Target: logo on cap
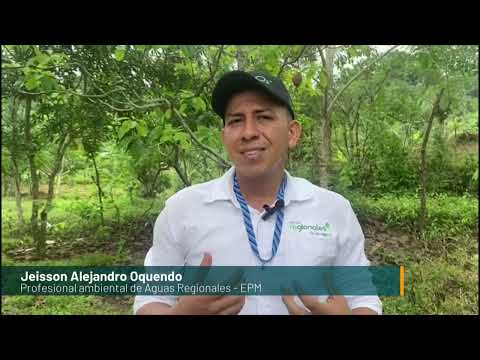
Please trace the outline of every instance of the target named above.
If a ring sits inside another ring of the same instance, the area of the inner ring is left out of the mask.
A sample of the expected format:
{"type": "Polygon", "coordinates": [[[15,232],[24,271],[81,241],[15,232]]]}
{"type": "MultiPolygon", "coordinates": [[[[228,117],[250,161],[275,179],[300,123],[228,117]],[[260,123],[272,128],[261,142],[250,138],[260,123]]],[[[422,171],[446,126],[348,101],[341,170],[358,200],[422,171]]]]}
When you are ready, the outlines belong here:
{"type": "Polygon", "coordinates": [[[267,79],[264,76],[258,75],[254,77],[256,78],[254,79],[257,79],[259,81],[267,84],[270,85],[272,81],[267,79]]]}

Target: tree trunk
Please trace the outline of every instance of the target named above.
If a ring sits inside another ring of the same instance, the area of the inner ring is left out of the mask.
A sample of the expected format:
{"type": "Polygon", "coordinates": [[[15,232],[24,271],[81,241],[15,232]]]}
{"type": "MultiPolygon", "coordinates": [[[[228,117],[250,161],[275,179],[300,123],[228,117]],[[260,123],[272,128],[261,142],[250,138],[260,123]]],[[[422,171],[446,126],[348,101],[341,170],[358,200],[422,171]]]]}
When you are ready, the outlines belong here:
{"type": "Polygon", "coordinates": [[[433,123],[434,119],[438,112],[439,104],[444,91],[444,89],[442,89],[437,96],[427,123],[422,143],[421,150],[420,186],[420,206],[418,226],[418,231],[420,235],[424,234],[425,229],[428,216],[427,205],[427,180],[428,176],[427,161],[426,157],[427,153],[427,147],[433,123]]]}
{"type": "Polygon", "coordinates": [[[91,152],[90,157],[91,157],[95,172],[95,183],[97,187],[97,192],[99,201],[99,205],[101,221],[102,227],[104,224],[104,217],[103,202],[102,198],[103,194],[103,190],[102,190],[100,181],[100,177],[98,169],[95,158],[95,154],[91,152]]]}
{"type": "Polygon", "coordinates": [[[321,125],[320,121],[316,126],[312,126],[312,131],[311,135],[312,139],[312,151],[314,152],[312,155],[313,161],[313,165],[311,168],[311,178],[317,180],[317,184],[319,184],[318,180],[320,177],[319,172],[320,167],[321,147],[322,142],[321,125]],[[317,151],[314,150],[317,149],[317,151]]]}
{"type": "Polygon", "coordinates": [[[13,97],[10,104],[12,113],[11,112],[12,134],[12,148],[10,152],[11,156],[12,164],[13,178],[15,186],[15,191],[14,191],[16,203],[17,216],[20,228],[23,229],[24,225],[24,220],[22,204],[21,197],[21,180],[19,168],[18,163],[18,148],[19,140],[18,135],[17,112],[17,104],[16,99],[17,98],[13,97]]]}
{"type": "Polygon", "coordinates": [[[37,256],[43,257],[45,253],[45,238],[42,237],[39,231],[39,223],[38,219],[39,211],[39,181],[35,155],[37,154],[32,140],[31,129],[31,124],[30,120],[31,112],[32,98],[28,95],[25,100],[25,137],[27,150],[28,154],[27,155],[30,169],[32,192],[32,202],[31,225],[32,238],[36,247],[37,256]]]}
{"type": "Polygon", "coordinates": [[[359,144],[359,122],[360,116],[358,112],[357,111],[357,115],[354,126],[355,136],[355,144],[354,149],[355,147],[354,154],[355,161],[359,162],[360,155],[359,144]]]}
{"type": "Polygon", "coordinates": [[[186,187],[192,186],[191,185],[191,183],[187,177],[187,175],[183,173],[182,169],[180,168],[178,164],[174,164],[173,166],[175,170],[179,176],[186,187]]]}
{"type": "Polygon", "coordinates": [[[2,193],[4,197],[8,197],[13,196],[15,195],[14,191],[15,191],[13,184],[14,184],[14,179],[12,174],[2,171],[2,193]]]}
{"type": "Polygon", "coordinates": [[[319,147],[320,151],[318,155],[319,169],[319,180],[320,186],[328,187],[329,183],[329,175],[331,155],[331,116],[333,108],[338,99],[348,87],[368,69],[395,49],[398,45],[393,46],[383,54],[369,63],[361,70],[351,77],[349,81],[337,92],[330,101],[328,98],[329,91],[333,83],[333,65],[336,49],[327,47],[325,57],[322,50],[320,50],[320,57],[321,55],[323,65],[328,76],[328,83],[325,90],[325,95],[324,108],[322,112],[321,120],[323,121],[322,132],[322,141],[319,147]]]}
{"type": "Polygon", "coordinates": [[[15,191],[15,180],[16,182],[15,176],[11,175],[13,176],[9,176],[9,180],[7,181],[7,185],[6,194],[8,197],[12,197],[16,196],[15,191]]]}
{"type": "Polygon", "coordinates": [[[15,189],[15,196],[16,204],[17,216],[20,228],[23,228],[25,223],[23,214],[23,210],[21,196],[21,180],[18,168],[16,161],[12,161],[13,169],[14,173],[15,189]]]}
{"type": "Polygon", "coordinates": [[[236,48],[236,54],[237,66],[237,70],[244,71],[245,71],[246,67],[246,56],[244,46],[240,45],[237,45],[236,48]]]}
{"type": "Polygon", "coordinates": [[[324,64],[326,73],[328,77],[328,83],[325,89],[321,121],[322,119],[321,132],[322,139],[320,146],[318,157],[319,171],[319,183],[321,187],[328,188],[330,183],[329,177],[331,156],[331,121],[330,100],[328,96],[329,91],[332,86],[333,78],[333,66],[336,50],[332,48],[327,48],[325,52],[325,62],[324,64]]]}
{"type": "Polygon", "coordinates": [[[351,140],[351,133],[348,125],[343,124],[342,127],[343,139],[345,147],[347,158],[348,161],[350,161],[351,157],[351,153],[350,149],[351,145],[351,141],[349,143],[348,137],[351,140]]]}
{"type": "Polygon", "coordinates": [[[62,156],[62,158],[59,172],[58,173],[57,180],[55,188],[54,193],[55,196],[59,194],[60,192],[61,180],[64,167],[65,157],[66,156],[62,156]]]}
{"type": "Polygon", "coordinates": [[[180,164],[181,166],[178,146],[175,150],[175,157],[172,166],[175,170],[186,187],[191,186],[191,182],[188,178],[188,175],[186,169],[182,170],[180,164]]]}
{"type": "Polygon", "coordinates": [[[2,197],[4,197],[8,196],[8,188],[7,190],[8,183],[7,185],[8,179],[8,175],[4,173],[3,168],[2,166],[1,181],[1,185],[2,183],[1,189],[2,193],[2,197]]]}
{"type": "Polygon", "coordinates": [[[48,175],[48,193],[46,202],[41,212],[40,217],[40,232],[39,236],[41,240],[44,244],[46,239],[48,219],[48,212],[50,211],[53,198],[54,198],[55,180],[56,176],[60,173],[62,166],[65,153],[67,148],[70,141],[70,137],[67,132],[59,143],[59,146],[56,153],[56,156],[52,172],[48,175]]]}
{"type": "Polygon", "coordinates": [[[331,119],[328,113],[323,115],[323,124],[321,132],[322,140],[320,144],[319,159],[319,183],[321,187],[328,188],[329,184],[329,169],[331,154],[331,119]]]}
{"type": "Polygon", "coordinates": [[[443,119],[438,119],[441,120],[437,123],[439,123],[439,136],[442,141],[444,141],[446,137],[445,130],[445,124],[446,120],[442,118],[443,119]]]}
{"type": "Polygon", "coordinates": [[[11,197],[15,195],[14,183],[14,179],[12,174],[6,172],[2,167],[2,196],[7,197],[11,197]]]}

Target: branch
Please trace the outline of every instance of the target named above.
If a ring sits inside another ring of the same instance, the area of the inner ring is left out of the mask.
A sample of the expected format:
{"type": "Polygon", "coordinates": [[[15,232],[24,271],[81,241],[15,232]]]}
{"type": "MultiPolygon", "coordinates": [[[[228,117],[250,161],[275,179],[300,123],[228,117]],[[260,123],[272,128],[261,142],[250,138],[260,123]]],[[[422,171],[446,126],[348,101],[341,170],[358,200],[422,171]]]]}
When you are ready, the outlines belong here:
{"type": "MultiPolygon", "coordinates": [[[[223,169],[225,170],[229,168],[231,166],[229,163],[227,167],[224,162],[217,160],[219,159],[210,154],[212,153],[204,152],[203,154],[207,155],[201,158],[203,158],[203,159],[207,158],[214,162],[223,169]]],[[[199,147],[201,146],[197,144],[196,144],[195,145],[199,147]]],[[[202,150],[204,149],[199,148],[202,150]]]]}
{"type": "MultiPolygon", "coordinates": [[[[333,137],[333,141],[335,145],[336,145],[338,150],[348,159],[351,157],[342,149],[342,148],[337,140],[338,136],[337,128],[335,126],[334,130],[335,136],[333,137]]],[[[348,146],[346,146],[347,151],[348,153],[348,146]]]]}
{"type": "Polygon", "coordinates": [[[287,62],[288,56],[284,59],[283,63],[280,68],[279,73],[278,71],[277,76],[281,76],[280,75],[283,71],[286,65],[292,65],[298,61],[301,57],[305,51],[308,45],[304,45],[297,57],[293,59],[293,60],[289,62],[288,61],[287,62]]]}
{"type": "Polygon", "coordinates": [[[48,67],[43,67],[32,65],[20,65],[18,66],[2,66],[2,71],[13,70],[24,68],[33,68],[41,70],[56,70],[59,68],[54,66],[48,67]]]}
{"type": "Polygon", "coordinates": [[[46,94],[57,92],[60,92],[57,90],[51,90],[39,92],[30,92],[17,89],[12,89],[13,91],[19,94],[24,95],[34,96],[46,94]]]}
{"type": "Polygon", "coordinates": [[[331,102],[327,110],[327,113],[331,111],[333,107],[333,106],[339,97],[355,80],[369,68],[374,64],[383,58],[392,51],[400,45],[396,45],[392,47],[378,58],[372,61],[355,75],[353,76],[335,96],[331,102]]]}
{"type": "Polygon", "coordinates": [[[22,95],[36,96],[54,93],[63,94],[70,94],[82,97],[89,98],[100,98],[105,97],[111,94],[119,91],[123,91],[122,87],[105,92],[100,93],[102,94],[93,94],[91,95],[81,94],[77,92],[69,90],[57,90],[59,89],[52,90],[48,90],[37,92],[31,92],[18,89],[13,90],[22,95]]]}
{"type": "MultiPolygon", "coordinates": [[[[82,71],[89,77],[84,79],[92,78],[93,80],[94,78],[90,72],[87,69],[84,64],[75,61],[71,63],[73,64],[71,65],[77,65],[82,73],[82,71]]],[[[96,81],[92,81],[90,84],[95,88],[102,93],[103,93],[103,90],[94,82],[96,81]]],[[[115,86],[121,83],[122,82],[118,82],[114,84],[111,86],[115,86]]]]}
{"type": "Polygon", "coordinates": [[[352,110],[351,108],[348,110],[346,110],[345,106],[341,103],[339,102],[338,104],[340,108],[344,114],[345,115],[348,117],[349,117],[352,110]]]}
{"type": "MultiPolygon", "coordinates": [[[[99,98],[99,102],[110,108],[112,110],[119,112],[127,112],[139,110],[145,110],[157,107],[163,104],[167,104],[169,105],[168,101],[163,99],[158,99],[155,101],[142,105],[138,105],[130,101],[129,100],[129,104],[133,107],[125,108],[119,108],[112,105],[100,99],[99,98]]],[[[123,102],[117,100],[118,103],[120,103],[124,105],[128,105],[127,103],[123,102]]]]}
{"type": "Polygon", "coordinates": [[[6,50],[10,55],[14,60],[15,58],[14,52],[13,54],[10,50],[10,49],[5,46],[2,46],[2,49],[6,50]]]}
{"type": "Polygon", "coordinates": [[[189,127],[182,115],[180,114],[178,110],[173,107],[171,109],[173,110],[181,122],[184,128],[189,134],[194,141],[198,145],[204,150],[208,153],[212,155],[218,161],[221,166],[225,168],[229,168],[231,165],[227,162],[213,150],[209,147],[204,144],[200,141],[189,127]]]}
{"type": "Polygon", "coordinates": [[[191,98],[198,97],[203,90],[206,85],[214,79],[216,73],[217,73],[221,57],[224,51],[224,45],[221,45],[217,54],[216,55],[213,71],[212,71],[209,63],[209,70],[210,74],[209,78],[202,83],[198,88],[196,92],[191,98]]]}
{"type": "Polygon", "coordinates": [[[437,95],[432,108],[426,127],[422,143],[421,152],[423,154],[425,154],[430,132],[433,124],[433,120],[434,118],[438,113],[439,105],[442,97],[445,90],[443,87],[437,95]]]}
{"type": "Polygon", "coordinates": [[[118,88],[99,94],[82,94],[72,91],[68,90],[64,91],[73,95],[77,95],[82,97],[91,98],[100,98],[105,97],[111,94],[116,92],[123,91],[123,88],[118,88]]]}
{"type": "Polygon", "coordinates": [[[326,61],[325,57],[323,53],[323,51],[326,47],[324,48],[319,48],[319,53],[320,55],[323,68],[326,69],[326,61]]]}
{"type": "Polygon", "coordinates": [[[133,108],[118,108],[102,100],[99,100],[99,102],[111,109],[111,110],[119,112],[130,112],[136,110],[133,108]]]}

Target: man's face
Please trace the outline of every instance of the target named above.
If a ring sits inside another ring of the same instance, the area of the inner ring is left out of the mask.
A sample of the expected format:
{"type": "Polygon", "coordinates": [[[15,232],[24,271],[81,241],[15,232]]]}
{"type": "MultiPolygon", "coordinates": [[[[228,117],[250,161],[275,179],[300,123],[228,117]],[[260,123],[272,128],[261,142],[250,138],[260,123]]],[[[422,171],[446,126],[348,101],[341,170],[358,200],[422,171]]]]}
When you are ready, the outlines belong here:
{"type": "Polygon", "coordinates": [[[233,95],[227,106],[225,116],[225,125],[222,131],[222,139],[231,159],[235,165],[238,173],[246,177],[261,177],[271,175],[283,169],[287,158],[288,150],[295,147],[301,134],[301,126],[297,121],[291,120],[287,108],[277,104],[264,94],[252,91],[248,91],[233,95]]]}

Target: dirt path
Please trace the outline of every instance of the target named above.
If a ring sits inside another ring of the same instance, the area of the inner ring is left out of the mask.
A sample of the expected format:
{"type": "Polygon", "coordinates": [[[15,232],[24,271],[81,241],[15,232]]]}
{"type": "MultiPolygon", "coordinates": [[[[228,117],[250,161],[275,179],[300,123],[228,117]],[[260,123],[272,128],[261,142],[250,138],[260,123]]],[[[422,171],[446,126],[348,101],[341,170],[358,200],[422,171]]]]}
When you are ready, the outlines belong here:
{"type": "Polygon", "coordinates": [[[369,219],[361,219],[361,224],[365,237],[365,250],[367,257],[371,262],[371,265],[382,265],[386,263],[402,263],[402,254],[409,252],[413,252],[416,245],[415,239],[413,235],[403,231],[390,229],[383,223],[377,220],[369,219]]]}

